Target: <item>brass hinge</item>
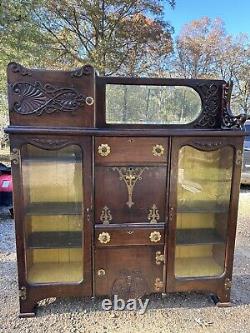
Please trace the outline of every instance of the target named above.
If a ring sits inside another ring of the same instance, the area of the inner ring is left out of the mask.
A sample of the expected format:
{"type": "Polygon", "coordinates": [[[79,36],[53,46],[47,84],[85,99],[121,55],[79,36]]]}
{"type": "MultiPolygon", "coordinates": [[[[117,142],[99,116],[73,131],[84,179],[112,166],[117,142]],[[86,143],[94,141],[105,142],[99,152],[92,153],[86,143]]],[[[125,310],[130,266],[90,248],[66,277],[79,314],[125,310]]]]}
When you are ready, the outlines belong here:
{"type": "Polygon", "coordinates": [[[15,148],[13,148],[10,153],[10,159],[12,163],[18,165],[20,161],[20,153],[19,149],[15,148]]]}
{"type": "Polygon", "coordinates": [[[228,278],[226,278],[224,283],[225,289],[226,290],[230,290],[232,285],[232,281],[228,278]]]}
{"type": "Polygon", "coordinates": [[[19,290],[19,296],[21,300],[26,300],[27,296],[27,291],[26,287],[21,287],[19,290]]]}
{"type": "Polygon", "coordinates": [[[236,152],[236,160],[235,161],[236,165],[239,165],[239,167],[242,163],[243,156],[242,155],[242,150],[238,149],[236,152]]]}
{"type": "Polygon", "coordinates": [[[162,282],[160,278],[156,278],[154,286],[155,286],[155,290],[157,291],[161,291],[164,286],[163,280],[162,282]]]}
{"type": "Polygon", "coordinates": [[[160,263],[165,263],[165,259],[164,254],[161,254],[161,251],[157,251],[156,254],[155,258],[157,266],[158,265],[162,264],[160,263]]]}

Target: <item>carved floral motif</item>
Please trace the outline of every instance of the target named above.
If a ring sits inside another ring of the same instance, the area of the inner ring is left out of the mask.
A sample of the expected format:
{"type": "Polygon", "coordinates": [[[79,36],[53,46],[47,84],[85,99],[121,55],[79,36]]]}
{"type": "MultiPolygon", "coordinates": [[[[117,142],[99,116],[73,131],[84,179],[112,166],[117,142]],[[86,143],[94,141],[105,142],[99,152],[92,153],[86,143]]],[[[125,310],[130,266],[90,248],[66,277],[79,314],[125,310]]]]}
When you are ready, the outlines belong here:
{"type": "Polygon", "coordinates": [[[81,106],[85,104],[86,97],[80,94],[72,88],[57,88],[49,84],[45,84],[44,86],[39,82],[32,83],[24,82],[13,84],[12,89],[13,93],[18,95],[18,101],[15,102],[12,110],[20,114],[25,115],[36,114],[38,117],[44,113],[50,114],[56,112],[68,112],[72,113],[76,110],[81,106]]]}
{"type": "Polygon", "coordinates": [[[199,91],[202,96],[203,104],[203,111],[201,117],[195,123],[194,127],[199,128],[212,128],[216,127],[217,117],[218,113],[218,109],[220,105],[219,96],[219,88],[220,87],[213,83],[211,84],[205,84],[199,85],[199,91]]]}
{"type": "Polygon", "coordinates": [[[38,138],[35,138],[31,139],[31,143],[32,142],[38,146],[42,147],[46,147],[54,149],[55,148],[61,148],[68,144],[69,142],[68,140],[60,139],[52,139],[38,138]]]}
{"type": "Polygon", "coordinates": [[[233,128],[237,129],[241,129],[245,122],[247,118],[247,114],[233,115],[231,110],[230,107],[230,101],[232,89],[232,84],[228,83],[226,84],[225,84],[223,88],[224,88],[223,93],[224,91],[223,100],[223,109],[222,122],[222,126],[220,126],[224,129],[233,128]]]}

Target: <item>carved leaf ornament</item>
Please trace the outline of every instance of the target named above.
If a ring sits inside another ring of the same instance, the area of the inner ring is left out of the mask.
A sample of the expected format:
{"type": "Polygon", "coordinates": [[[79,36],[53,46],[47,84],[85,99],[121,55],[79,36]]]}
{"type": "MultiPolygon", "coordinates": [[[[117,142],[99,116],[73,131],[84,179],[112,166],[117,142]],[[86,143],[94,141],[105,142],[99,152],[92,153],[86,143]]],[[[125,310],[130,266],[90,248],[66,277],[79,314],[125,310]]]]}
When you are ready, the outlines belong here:
{"type": "Polygon", "coordinates": [[[72,88],[57,88],[49,84],[45,84],[43,87],[40,82],[30,83],[26,82],[17,83],[12,86],[12,91],[16,94],[18,94],[18,101],[14,102],[13,110],[19,114],[26,115],[35,114],[39,116],[45,113],[50,114],[56,112],[70,112],[72,113],[76,110],[81,106],[85,104],[86,97],[76,91],[72,88]]]}

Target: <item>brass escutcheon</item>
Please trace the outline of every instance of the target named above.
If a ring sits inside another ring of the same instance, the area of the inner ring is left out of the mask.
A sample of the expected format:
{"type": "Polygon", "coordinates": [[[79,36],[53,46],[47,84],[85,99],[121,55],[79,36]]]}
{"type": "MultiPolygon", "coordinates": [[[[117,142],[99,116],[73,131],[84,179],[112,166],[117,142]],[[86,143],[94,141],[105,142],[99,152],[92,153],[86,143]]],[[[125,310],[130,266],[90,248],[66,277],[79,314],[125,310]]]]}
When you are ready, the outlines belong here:
{"type": "Polygon", "coordinates": [[[99,234],[98,239],[100,242],[100,243],[105,244],[109,243],[111,239],[110,234],[106,232],[103,232],[99,234]]]}
{"type": "Polygon", "coordinates": [[[149,238],[151,242],[155,242],[155,243],[160,241],[161,237],[161,236],[160,232],[156,231],[152,231],[154,232],[151,232],[149,238]]]}
{"type": "Polygon", "coordinates": [[[104,157],[108,156],[111,152],[111,149],[109,145],[107,144],[100,144],[102,145],[98,146],[98,154],[103,157],[104,157]]]}

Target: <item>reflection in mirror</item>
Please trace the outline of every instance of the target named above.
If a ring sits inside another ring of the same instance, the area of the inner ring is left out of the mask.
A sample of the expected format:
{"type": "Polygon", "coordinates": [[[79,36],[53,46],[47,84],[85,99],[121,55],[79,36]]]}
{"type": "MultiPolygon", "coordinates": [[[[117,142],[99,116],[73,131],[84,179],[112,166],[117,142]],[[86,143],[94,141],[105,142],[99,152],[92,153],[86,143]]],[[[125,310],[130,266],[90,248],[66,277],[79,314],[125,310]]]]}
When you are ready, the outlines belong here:
{"type": "Polygon", "coordinates": [[[189,87],[179,86],[160,86],[138,85],[129,85],[107,84],[106,87],[106,123],[121,124],[186,124],[192,122],[200,115],[202,108],[201,100],[199,94],[193,89],[189,87]]]}

